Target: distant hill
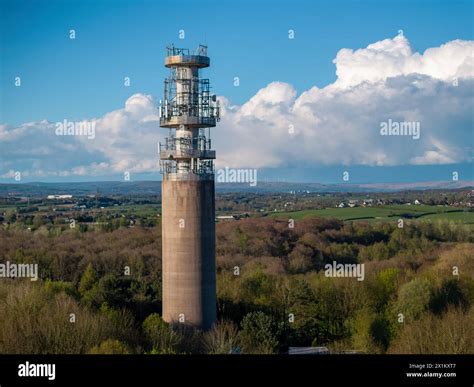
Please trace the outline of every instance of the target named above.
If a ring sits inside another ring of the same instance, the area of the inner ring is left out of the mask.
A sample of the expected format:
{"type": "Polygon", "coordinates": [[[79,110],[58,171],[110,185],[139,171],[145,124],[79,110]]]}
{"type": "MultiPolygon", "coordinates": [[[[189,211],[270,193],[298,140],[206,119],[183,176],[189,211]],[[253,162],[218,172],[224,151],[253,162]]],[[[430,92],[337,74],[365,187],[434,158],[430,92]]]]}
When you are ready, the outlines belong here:
{"type": "Polygon", "coordinates": [[[256,187],[252,187],[247,184],[216,184],[217,191],[228,192],[236,192],[240,191],[247,192],[274,192],[305,191],[322,193],[327,192],[389,192],[409,190],[455,189],[461,189],[474,187],[474,181],[449,181],[445,182],[431,182],[409,183],[379,183],[357,184],[332,184],[310,183],[267,182],[259,182],[256,187]]]}
{"type": "Polygon", "coordinates": [[[82,182],[60,183],[45,183],[39,182],[16,184],[0,184],[0,196],[14,195],[17,196],[43,196],[57,194],[71,194],[75,196],[95,195],[97,192],[101,195],[141,195],[148,196],[161,194],[161,181],[148,181],[130,182],[106,181],[104,182],[82,182]]]}
{"type": "MultiPolygon", "coordinates": [[[[390,192],[408,190],[456,189],[474,188],[474,181],[446,182],[395,183],[349,184],[292,183],[278,182],[260,182],[257,186],[253,187],[248,184],[228,183],[215,184],[217,192],[243,192],[266,193],[275,193],[295,191],[299,192],[304,191],[323,193],[350,192],[390,192]]],[[[95,195],[97,192],[101,195],[121,195],[152,196],[161,194],[161,181],[139,181],[133,182],[106,181],[103,182],[44,183],[40,182],[13,184],[0,184],[0,196],[43,196],[57,194],[71,194],[75,196],[95,195]]]]}

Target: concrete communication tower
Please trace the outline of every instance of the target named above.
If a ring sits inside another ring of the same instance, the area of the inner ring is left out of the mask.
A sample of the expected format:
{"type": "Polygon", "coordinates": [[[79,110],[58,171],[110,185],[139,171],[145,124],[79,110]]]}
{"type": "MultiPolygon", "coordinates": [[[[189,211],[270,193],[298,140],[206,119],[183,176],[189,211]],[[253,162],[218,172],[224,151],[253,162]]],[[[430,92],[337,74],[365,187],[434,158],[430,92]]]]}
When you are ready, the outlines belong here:
{"type": "Polygon", "coordinates": [[[199,70],[210,65],[210,59],[207,55],[207,47],[200,45],[197,50],[179,49],[172,45],[167,48],[165,64],[170,70],[170,76],[165,80],[164,99],[160,104],[160,127],[169,128],[169,135],[160,146],[160,165],[163,176],[162,187],[163,319],[171,323],[181,323],[203,329],[210,329],[216,318],[216,275],[215,252],[215,201],[214,168],[215,151],[211,149],[210,130],[219,120],[219,105],[215,95],[211,95],[209,80],[199,78],[199,70]]]}

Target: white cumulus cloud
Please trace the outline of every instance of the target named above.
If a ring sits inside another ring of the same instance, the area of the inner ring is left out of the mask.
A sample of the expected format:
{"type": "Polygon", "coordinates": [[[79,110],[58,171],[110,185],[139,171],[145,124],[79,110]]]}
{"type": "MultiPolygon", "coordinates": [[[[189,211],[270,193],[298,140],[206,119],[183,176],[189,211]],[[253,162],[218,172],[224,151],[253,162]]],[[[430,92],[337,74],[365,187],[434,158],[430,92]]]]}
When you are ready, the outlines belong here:
{"type": "Polygon", "coordinates": [[[439,47],[427,49],[423,54],[413,52],[407,39],[403,35],[377,42],[359,50],[341,49],[335,59],[337,80],[324,88],[313,87],[297,97],[294,88],[289,84],[274,82],[262,89],[243,106],[233,106],[225,99],[222,123],[217,129],[219,164],[228,166],[269,167],[351,164],[382,166],[413,164],[444,164],[472,161],[472,139],[474,100],[474,82],[473,63],[474,42],[457,40],[449,42],[439,47]],[[380,124],[388,121],[420,123],[420,139],[415,139],[411,136],[380,136],[380,124]]]}
{"type": "MultiPolygon", "coordinates": [[[[335,82],[323,88],[314,87],[298,95],[292,85],[275,81],[261,89],[243,105],[234,105],[225,96],[220,97],[223,119],[212,133],[218,157],[217,166],[260,168],[323,165],[369,165],[378,166],[440,164],[472,161],[472,137],[474,102],[474,41],[453,40],[438,47],[429,48],[423,53],[414,52],[405,36],[397,36],[392,39],[386,39],[357,50],[342,48],[334,60],[337,77],[335,82]],[[420,126],[419,140],[409,136],[381,136],[380,123],[390,121],[397,122],[417,122],[420,126]]],[[[0,177],[11,178],[15,171],[22,171],[25,176],[103,176],[124,173],[158,172],[157,143],[167,132],[160,128],[156,107],[158,102],[148,95],[136,94],[128,98],[123,107],[99,117],[83,121],[94,124],[95,136],[92,140],[84,136],[56,136],[54,123],[46,120],[14,126],[6,124],[0,125],[0,177]]]]}

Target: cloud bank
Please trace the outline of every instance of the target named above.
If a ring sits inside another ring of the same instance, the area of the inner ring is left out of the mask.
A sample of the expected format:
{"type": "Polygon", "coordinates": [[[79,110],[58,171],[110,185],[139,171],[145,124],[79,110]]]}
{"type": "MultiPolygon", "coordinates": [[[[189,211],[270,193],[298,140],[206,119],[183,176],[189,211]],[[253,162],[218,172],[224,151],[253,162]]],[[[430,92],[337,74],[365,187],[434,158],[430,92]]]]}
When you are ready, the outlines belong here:
{"type": "MultiPolygon", "coordinates": [[[[313,87],[298,96],[292,84],[273,82],[260,90],[243,105],[234,105],[224,97],[220,97],[222,109],[222,121],[213,132],[214,147],[218,151],[218,167],[247,167],[252,168],[335,165],[360,165],[379,166],[445,164],[473,161],[474,68],[474,41],[455,40],[434,48],[429,48],[422,54],[413,51],[404,35],[377,42],[359,50],[341,49],[334,60],[337,77],[335,82],[323,88],[313,87]],[[397,135],[381,136],[380,124],[390,121],[402,123],[420,123],[420,135],[418,139],[408,136],[397,135]]],[[[165,131],[159,128],[156,103],[151,96],[136,93],[126,101],[124,107],[88,121],[95,124],[95,139],[89,139],[84,136],[56,136],[54,123],[43,121],[24,124],[16,127],[5,124],[0,125],[0,178],[12,178],[15,171],[22,171],[23,176],[103,176],[125,173],[158,172],[157,142],[164,137],[165,131]]]]}

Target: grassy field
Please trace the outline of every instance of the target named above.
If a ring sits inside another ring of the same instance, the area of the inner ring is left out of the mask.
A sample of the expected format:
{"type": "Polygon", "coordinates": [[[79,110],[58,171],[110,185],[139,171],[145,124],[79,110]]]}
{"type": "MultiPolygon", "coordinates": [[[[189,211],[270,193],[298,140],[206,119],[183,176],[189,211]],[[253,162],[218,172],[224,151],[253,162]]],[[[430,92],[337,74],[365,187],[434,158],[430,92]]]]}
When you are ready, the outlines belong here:
{"type": "Polygon", "coordinates": [[[474,212],[470,211],[472,212],[453,212],[437,214],[429,214],[425,216],[424,216],[420,219],[427,220],[433,220],[442,219],[469,224],[473,224],[474,226],[474,212]]]}
{"type": "MultiPolygon", "coordinates": [[[[439,206],[417,205],[384,205],[386,206],[333,208],[287,212],[276,212],[269,214],[269,216],[282,219],[293,219],[297,220],[310,216],[336,218],[345,221],[367,221],[371,222],[382,221],[393,221],[400,218],[429,221],[442,219],[457,222],[469,224],[474,228],[474,211],[468,209],[439,206]]],[[[156,217],[161,211],[161,204],[128,204],[130,205],[104,207],[104,209],[88,209],[94,213],[99,213],[111,215],[116,214],[132,214],[142,217],[156,217]]],[[[50,207],[54,207],[61,211],[65,211],[72,210],[70,203],[69,205],[61,205],[51,206],[39,205],[39,211],[34,214],[43,215],[47,214],[50,207]]],[[[0,206],[0,212],[5,212],[8,214],[15,211],[17,207],[27,207],[26,203],[0,206]]]]}
{"type": "Polygon", "coordinates": [[[310,216],[327,217],[331,217],[346,221],[366,220],[371,221],[383,221],[392,220],[400,218],[407,218],[425,220],[432,220],[443,219],[470,224],[474,224],[474,212],[463,211],[463,209],[454,209],[450,207],[421,205],[414,206],[402,205],[389,205],[385,206],[364,207],[344,208],[331,208],[290,212],[281,212],[273,213],[269,216],[280,218],[290,219],[301,219],[310,216]]]}

